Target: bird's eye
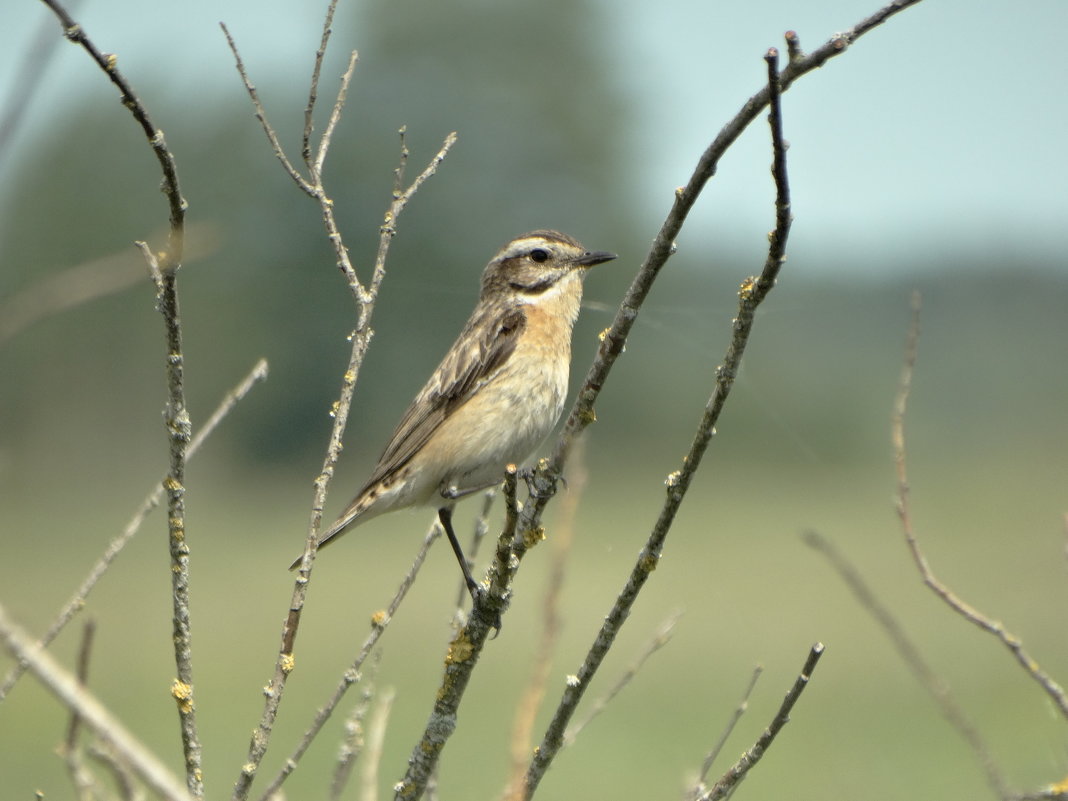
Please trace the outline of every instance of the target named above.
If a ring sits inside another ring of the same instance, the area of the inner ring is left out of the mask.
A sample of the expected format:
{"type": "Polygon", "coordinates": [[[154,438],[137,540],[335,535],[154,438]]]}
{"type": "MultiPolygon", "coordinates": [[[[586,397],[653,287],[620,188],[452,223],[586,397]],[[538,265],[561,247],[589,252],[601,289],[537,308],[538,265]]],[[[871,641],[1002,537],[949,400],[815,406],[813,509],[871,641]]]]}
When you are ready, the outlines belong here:
{"type": "Polygon", "coordinates": [[[537,263],[543,263],[549,259],[549,252],[540,248],[536,248],[531,251],[529,255],[532,260],[537,263]]]}

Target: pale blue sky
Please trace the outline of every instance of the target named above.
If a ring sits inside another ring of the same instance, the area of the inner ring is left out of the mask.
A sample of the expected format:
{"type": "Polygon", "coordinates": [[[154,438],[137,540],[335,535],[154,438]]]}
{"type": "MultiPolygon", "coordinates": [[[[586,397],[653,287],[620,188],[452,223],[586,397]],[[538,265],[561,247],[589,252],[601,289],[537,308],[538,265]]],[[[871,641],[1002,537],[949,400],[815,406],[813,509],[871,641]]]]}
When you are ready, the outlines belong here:
{"type": "MultiPolygon", "coordinates": [[[[1068,120],[1061,36],[1068,27],[1067,0],[1034,0],[1016,3],[963,0],[925,0],[866,36],[849,52],[798,83],[787,95],[785,113],[797,221],[791,247],[833,268],[850,267],[876,253],[882,267],[919,245],[959,262],[979,254],[1035,248],[1056,269],[1067,269],[1061,241],[1068,222],[1068,171],[1062,153],[1068,120]]],[[[638,124],[625,134],[644,215],[653,231],[669,206],[672,188],[684,181],[705,144],[763,80],[762,53],[792,27],[807,50],[874,11],[880,0],[763,0],[748,3],[671,0],[655,3],[600,0],[609,55],[638,124]]],[[[127,74],[139,87],[159,80],[166,90],[199,98],[225,92],[244,103],[217,22],[224,18],[231,26],[261,85],[276,84],[295,71],[303,82],[320,27],[320,3],[189,0],[180,9],[139,0],[82,0],[76,14],[102,49],[116,51],[127,74]]],[[[692,243],[725,236],[759,249],[770,223],[767,131],[755,124],[726,160],[684,234],[692,243]]],[[[51,63],[16,148],[30,146],[35,128],[54,120],[65,99],[98,89],[103,79],[81,51],[65,44],[51,63]]],[[[4,0],[0,55],[0,98],[4,98],[47,9],[37,0],[4,0]]],[[[11,185],[18,148],[0,166],[4,194],[26,190],[11,185]]],[[[361,4],[342,2],[337,30],[360,11],[361,4]]],[[[338,49],[361,45],[338,36],[338,49]]]]}

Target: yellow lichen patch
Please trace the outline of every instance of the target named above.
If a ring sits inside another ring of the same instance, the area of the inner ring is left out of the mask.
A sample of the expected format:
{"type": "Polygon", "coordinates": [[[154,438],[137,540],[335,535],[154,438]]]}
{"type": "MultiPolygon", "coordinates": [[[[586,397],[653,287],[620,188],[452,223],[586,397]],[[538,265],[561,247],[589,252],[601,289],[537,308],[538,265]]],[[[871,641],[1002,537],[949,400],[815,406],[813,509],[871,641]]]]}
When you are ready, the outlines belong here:
{"type": "Polygon", "coordinates": [[[389,616],[387,610],[378,610],[371,615],[371,624],[376,628],[382,628],[389,622],[389,616]]]}
{"type": "Polygon", "coordinates": [[[524,531],[523,536],[523,543],[528,550],[546,539],[546,532],[543,526],[538,527],[524,531]]]}
{"type": "Polygon", "coordinates": [[[645,554],[641,560],[641,567],[644,572],[649,573],[653,572],[658,565],[659,557],[651,554],[645,554]]]}
{"type": "Polygon", "coordinates": [[[587,410],[584,410],[581,415],[582,422],[588,425],[596,422],[597,418],[595,410],[592,407],[587,410]]]}
{"type": "Polygon", "coordinates": [[[473,647],[466,635],[462,630],[450,644],[445,660],[445,664],[455,664],[463,662],[470,658],[473,652],[473,647]]]}
{"type": "Polygon", "coordinates": [[[171,692],[172,695],[178,703],[180,711],[184,714],[191,712],[193,708],[193,688],[191,684],[185,683],[178,679],[175,679],[172,685],[171,692]]]}
{"type": "Polygon", "coordinates": [[[291,653],[287,653],[282,655],[280,663],[280,666],[283,672],[288,675],[295,667],[295,656],[291,653]]]}
{"type": "Polygon", "coordinates": [[[743,299],[747,299],[753,294],[756,284],[757,278],[750,276],[741,283],[739,290],[739,297],[743,299]]]}

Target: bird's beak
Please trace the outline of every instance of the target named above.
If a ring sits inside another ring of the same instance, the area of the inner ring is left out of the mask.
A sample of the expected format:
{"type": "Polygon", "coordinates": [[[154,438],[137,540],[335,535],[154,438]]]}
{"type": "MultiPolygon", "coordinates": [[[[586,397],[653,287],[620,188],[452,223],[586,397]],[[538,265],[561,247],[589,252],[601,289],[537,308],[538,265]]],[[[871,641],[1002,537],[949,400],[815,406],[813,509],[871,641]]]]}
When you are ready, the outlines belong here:
{"type": "Polygon", "coordinates": [[[589,251],[576,259],[576,263],[580,266],[588,268],[601,263],[616,259],[617,255],[613,253],[600,251],[589,251]]]}

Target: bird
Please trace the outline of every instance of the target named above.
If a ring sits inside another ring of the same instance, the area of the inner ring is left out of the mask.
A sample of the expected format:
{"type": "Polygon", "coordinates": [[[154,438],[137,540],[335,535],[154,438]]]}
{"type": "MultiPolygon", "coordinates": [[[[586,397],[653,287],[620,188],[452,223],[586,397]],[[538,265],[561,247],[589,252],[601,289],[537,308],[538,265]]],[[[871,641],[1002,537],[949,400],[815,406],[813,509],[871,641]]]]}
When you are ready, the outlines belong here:
{"type": "MultiPolygon", "coordinates": [[[[478,302],[458,337],[402,416],[370,476],[336,520],[317,536],[318,549],[328,545],[353,528],[383,513],[413,506],[437,506],[438,519],[453,548],[473,600],[479,592],[452,526],[452,510],[457,500],[502,483],[508,465],[520,465],[555,427],[563,410],[570,371],[572,329],[579,313],[584,279],[590,267],[618,258],[613,252],[588,250],[572,237],[554,230],[538,229],[505,243],[483,270],[478,302]]],[[[290,568],[300,565],[303,555],[290,568]]]]}

